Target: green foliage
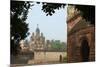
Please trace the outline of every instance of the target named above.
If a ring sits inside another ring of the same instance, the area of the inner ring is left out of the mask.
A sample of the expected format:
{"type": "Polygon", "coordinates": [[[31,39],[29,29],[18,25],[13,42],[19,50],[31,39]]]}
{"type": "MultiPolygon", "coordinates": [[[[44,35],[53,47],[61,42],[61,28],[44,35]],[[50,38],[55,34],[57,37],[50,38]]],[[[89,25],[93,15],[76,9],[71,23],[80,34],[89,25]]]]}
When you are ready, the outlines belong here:
{"type": "Polygon", "coordinates": [[[60,43],[56,42],[53,44],[52,43],[52,48],[58,50],[60,50],[62,46],[60,43]]]}
{"type": "Polygon", "coordinates": [[[66,50],[66,44],[64,44],[60,42],[54,42],[54,44],[53,42],[51,47],[53,50],[57,50],[62,51],[66,50]]]}
{"type": "Polygon", "coordinates": [[[56,9],[60,10],[58,9],[63,8],[64,8],[66,4],[54,3],[44,3],[46,2],[42,3],[43,4],[42,8],[43,12],[45,12],[48,17],[48,15],[52,16],[55,12],[56,9]]]}
{"type": "Polygon", "coordinates": [[[31,6],[30,2],[22,1],[11,1],[11,5],[10,12],[11,10],[10,15],[11,19],[10,17],[11,21],[10,26],[11,32],[10,30],[11,36],[10,35],[11,47],[11,54],[17,55],[16,54],[18,53],[19,45],[19,41],[27,37],[29,34],[28,29],[29,31],[28,26],[29,25],[25,22],[27,18],[28,10],[29,10],[31,6]]]}
{"type": "MultiPolygon", "coordinates": [[[[18,54],[18,49],[20,49],[19,46],[19,41],[26,38],[29,34],[28,29],[29,31],[28,24],[26,22],[28,12],[31,6],[33,6],[33,3],[30,1],[11,1],[11,3],[10,7],[11,5],[10,9],[11,13],[10,11],[10,17],[11,21],[10,26],[11,32],[10,30],[11,36],[10,35],[11,49],[11,54],[18,54]]],[[[65,4],[51,3],[41,3],[43,4],[42,7],[43,12],[47,13],[46,14],[46,15],[50,15],[51,16],[54,12],[55,14],[55,10],[58,9],[59,11],[60,8],[64,8],[65,6],[65,4]]],[[[56,43],[54,47],[55,48],[60,49],[61,45],[58,43],[56,43]]],[[[40,2],[37,2],[37,4],[40,4],[40,2]]]]}
{"type": "MultiPolygon", "coordinates": [[[[95,6],[91,5],[74,5],[77,9],[81,11],[83,16],[86,20],[91,22],[91,24],[95,25],[95,6]]],[[[56,3],[45,3],[44,1],[42,8],[43,12],[45,12],[48,17],[48,15],[52,16],[55,12],[55,10],[57,10],[58,8],[58,10],[62,8],[65,8],[66,4],[56,3]]],[[[68,5],[72,5],[74,4],[70,4],[68,5]]]]}

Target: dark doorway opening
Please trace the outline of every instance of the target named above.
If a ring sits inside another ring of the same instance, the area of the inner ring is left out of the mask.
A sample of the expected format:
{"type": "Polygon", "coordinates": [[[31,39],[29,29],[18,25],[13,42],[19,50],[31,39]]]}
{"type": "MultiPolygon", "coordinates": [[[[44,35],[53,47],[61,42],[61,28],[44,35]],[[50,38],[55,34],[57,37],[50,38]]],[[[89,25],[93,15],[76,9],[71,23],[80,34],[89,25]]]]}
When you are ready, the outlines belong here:
{"type": "Polygon", "coordinates": [[[81,43],[81,50],[82,62],[86,62],[89,61],[89,55],[90,49],[88,43],[88,41],[87,40],[83,40],[81,43]]]}

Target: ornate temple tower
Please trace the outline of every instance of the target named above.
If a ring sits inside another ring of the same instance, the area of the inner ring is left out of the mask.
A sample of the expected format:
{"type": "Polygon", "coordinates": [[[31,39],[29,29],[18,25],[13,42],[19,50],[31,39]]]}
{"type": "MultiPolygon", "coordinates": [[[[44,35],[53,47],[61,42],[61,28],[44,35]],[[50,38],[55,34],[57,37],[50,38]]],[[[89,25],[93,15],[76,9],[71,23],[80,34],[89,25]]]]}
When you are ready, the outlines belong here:
{"type": "Polygon", "coordinates": [[[33,31],[31,38],[30,46],[31,50],[44,50],[45,40],[45,38],[42,32],[41,33],[38,25],[37,23],[37,27],[35,33],[33,31]]]}
{"type": "Polygon", "coordinates": [[[36,34],[36,38],[39,39],[40,35],[40,30],[37,23],[36,34]]]}

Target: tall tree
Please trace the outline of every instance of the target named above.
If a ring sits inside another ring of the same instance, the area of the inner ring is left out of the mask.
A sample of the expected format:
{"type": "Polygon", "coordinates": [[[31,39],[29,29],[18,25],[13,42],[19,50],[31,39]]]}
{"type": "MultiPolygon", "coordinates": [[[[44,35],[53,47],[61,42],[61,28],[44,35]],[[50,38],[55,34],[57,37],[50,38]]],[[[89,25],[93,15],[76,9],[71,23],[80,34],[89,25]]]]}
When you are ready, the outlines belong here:
{"type": "MultiPolygon", "coordinates": [[[[29,31],[28,26],[28,24],[26,22],[28,11],[33,4],[31,6],[31,1],[11,1],[11,6],[10,11],[11,9],[10,15],[11,13],[10,18],[11,16],[10,20],[11,19],[10,27],[11,25],[10,29],[11,27],[11,32],[10,30],[11,35],[10,39],[11,43],[11,54],[12,54],[16,55],[18,52],[19,46],[19,42],[21,39],[25,39],[28,35],[28,29],[29,31]]],[[[43,3],[42,8],[43,12],[45,12],[47,16],[50,15],[51,16],[54,12],[55,14],[55,9],[59,9],[58,10],[63,7],[63,9],[65,4],[50,3],[43,2],[42,5],[43,3]]],[[[40,4],[40,2],[37,2],[37,4],[40,4]]]]}
{"type": "MultiPolygon", "coordinates": [[[[11,35],[10,40],[11,38],[10,42],[11,40],[11,53],[13,54],[17,54],[17,47],[19,47],[19,45],[18,45],[20,40],[23,39],[25,39],[28,35],[29,31],[28,33],[29,28],[28,30],[28,24],[26,23],[27,15],[29,10],[32,5],[31,6],[31,1],[11,1],[11,9],[10,7],[11,13],[10,11],[11,17],[11,24],[10,22],[11,28],[10,26],[11,30],[11,35]]],[[[93,6],[89,6],[79,5],[75,5],[76,7],[77,8],[81,11],[83,12],[83,17],[87,20],[91,21],[91,24],[94,24],[95,20],[95,7],[93,6]]],[[[42,9],[41,10],[46,13],[47,17],[48,15],[52,16],[55,12],[55,10],[59,9],[58,10],[61,8],[65,8],[65,5],[67,4],[55,3],[50,3],[42,2],[42,9]]],[[[37,4],[40,4],[40,2],[37,2],[37,4]]]]}
{"type": "Polygon", "coordinates": [[[11,54],[12,54],[16,55],[18,52],[19,44],[20,40],[26,38],[28,36],[28,32],[29,28],[28,30],[28,24],[26,22],[28,11],[29,10],[31,6],[30,2],[20,1],[11,1],[11,3],[10,7],[11,5],[10,10],[10,17],[11,21],[10,25],[11,31],[10,30],[11,36],[10,35],[11,47],[11,54]]]}

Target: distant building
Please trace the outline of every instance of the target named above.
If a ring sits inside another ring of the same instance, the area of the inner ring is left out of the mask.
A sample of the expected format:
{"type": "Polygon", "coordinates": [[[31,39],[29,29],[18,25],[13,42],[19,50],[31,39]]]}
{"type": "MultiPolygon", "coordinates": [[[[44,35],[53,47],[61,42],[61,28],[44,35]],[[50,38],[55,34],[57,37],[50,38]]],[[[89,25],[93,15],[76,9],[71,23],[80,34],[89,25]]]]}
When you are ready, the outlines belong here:
{"type": "Polygon", "coordinates": [[[24,51],[29,50],[33,52],[36,51],[60,51],[62,50],[58,50],[57,47],[61,49],[63,50],[61,51],[65,51],[66,49],[66,43],[64,42],[59,41],[61,40],[46,40],[45,37],[41,31],[40,33],[40,30],[38,26],[38,24],[36,30],[36,31],[32,33],[31,38],[30,36],[30,41],[26,40],[22,40],[22,42],[20,44],[21,50],[24,51]],[[56,46],[56,50],[55,48],[56,46]]]}
{"type": "Polygon", "coordinates": [[[49,50],[51,48],[51,44],[50,40],[46,40],[46,50],[49,50]]]}
{"type": "Polygon", "coordinates": [[[33,50],[44,50],[45,42],[45,38],[42,32],[40,32],[40,30],[38,26],[38,24],[36,30],[36,31],[32,33],[31,39],[29,40],[31,40],[29,46],[30,44],[30,49],[33,50]]]}
{"type": "Polygon", "coordinates": [[[26,40],[21,43],[21,46],[22,50],[20,51],[24,51],[20,53],[22,53],[25,54],[23,53],[27,54],[32,58],[34,59],[31,59],[28,63],[28,64],[32,64],[43,63],[54,61],[59,62],[59,58],[60,60],[59,56],[62,55],[62,58],[66,57],[66,49],[65,51],[66,47],[65,48],[66,44],[64,41],[63,43],[59,41],[61,40],[46,40],[45,37],[41,31],[40,33],[40,30],[38,26],[38,24],[36,30],[36,31],[32,33],[31,38],[30,36],[30,41],[28,41],[26,40]],[[59,49],[60,47],[60,51],[59,49]]]}

